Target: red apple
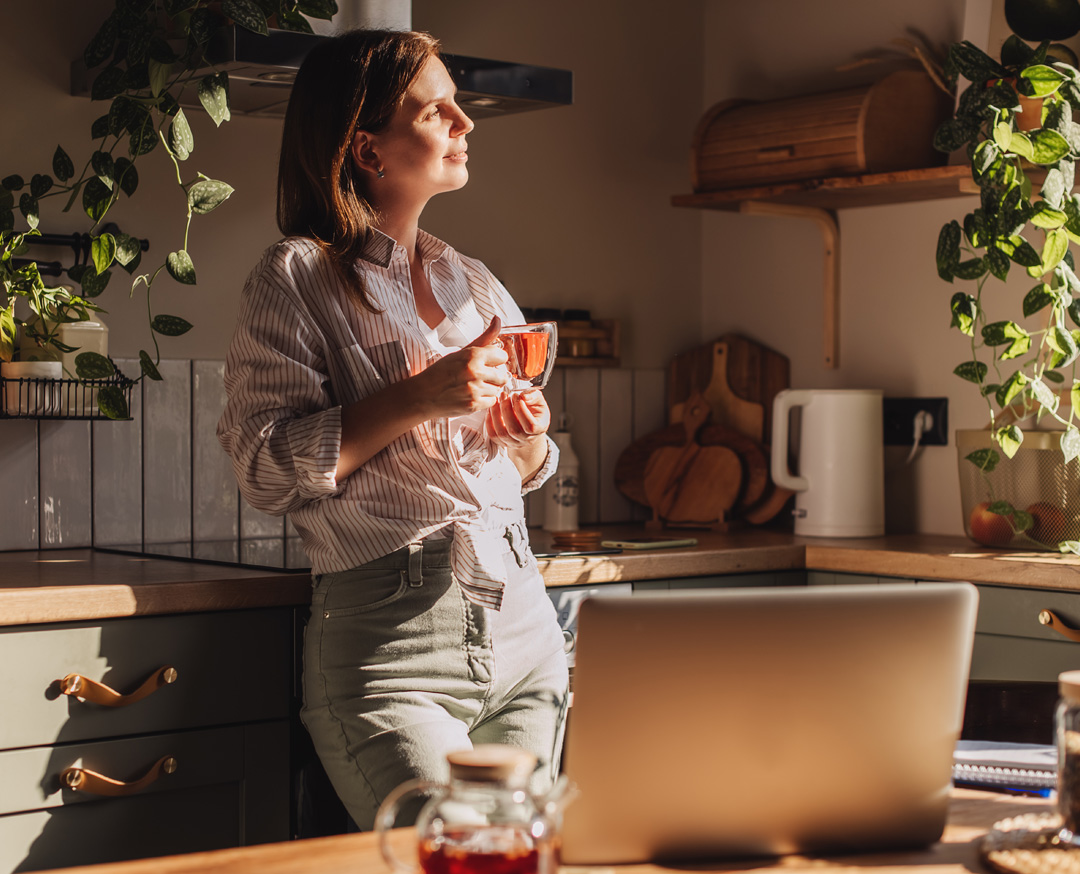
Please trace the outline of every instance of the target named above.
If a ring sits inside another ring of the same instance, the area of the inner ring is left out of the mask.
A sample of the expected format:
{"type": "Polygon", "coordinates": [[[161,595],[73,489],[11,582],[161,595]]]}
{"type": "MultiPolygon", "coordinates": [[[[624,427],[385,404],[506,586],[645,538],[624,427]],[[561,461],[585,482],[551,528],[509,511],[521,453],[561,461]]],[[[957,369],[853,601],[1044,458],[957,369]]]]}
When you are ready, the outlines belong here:
{"type": "Polygon", "coordinates": [[[969,518],[969,526],[970,536],[977,542],[987,546],[1003,546],[1009,544],[1013,537],[1014,532],[1009,518],[989,511],[989,502],[981,502],[974,507],[969,518]]]}
{"type": "Polygon", "coordinates": [[[1036,502],[1025,509],[1033,518],[1033,525],[1026,533],[1034,540],[1047,545],[1055,545],[1062,540],[1069,539],[1067,535],[1067,517],[1061,508],[1046,502],[1036,502]]]}

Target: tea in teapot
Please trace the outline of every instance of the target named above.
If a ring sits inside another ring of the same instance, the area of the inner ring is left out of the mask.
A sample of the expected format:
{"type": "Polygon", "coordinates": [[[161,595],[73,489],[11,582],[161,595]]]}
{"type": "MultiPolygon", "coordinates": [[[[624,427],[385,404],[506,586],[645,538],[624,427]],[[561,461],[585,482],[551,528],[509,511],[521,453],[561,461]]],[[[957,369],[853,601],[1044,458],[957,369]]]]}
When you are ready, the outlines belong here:
{"type": "Polygon", "coordinates": [[[491,743],[448,755],[450,781],[446,785],[428,781],[412,780],[395,789],[385,800],[376,815],[375,826],[383,856],[395,870],[416,874],[418,869],[401,861],[392,851],[388,838],[403,804],[421,795],[429,796],[417,816],[416,827],[420,869],[426,874],[553,874],[557,868],[558,837],[562,811],[573,795],[564,776],[545,797],[535,798],[525,790],[536,763],[536,757],[521,748],[491,743]]]}

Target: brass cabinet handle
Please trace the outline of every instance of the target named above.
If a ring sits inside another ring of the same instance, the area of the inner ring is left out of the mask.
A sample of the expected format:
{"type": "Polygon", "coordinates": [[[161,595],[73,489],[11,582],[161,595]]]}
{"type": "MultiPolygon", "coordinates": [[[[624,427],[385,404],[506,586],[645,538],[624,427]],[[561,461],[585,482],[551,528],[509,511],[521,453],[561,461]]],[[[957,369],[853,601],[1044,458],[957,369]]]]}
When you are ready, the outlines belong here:
{"type": "Polygon", "coordinates": [[[158,760],[144,776],[132,782],[124,783],[87,769],[72,767],[65,769],[60,775],[60,780],[63,786],[72,790],[103,796],[124,796],[137,793],[165,775],[174,773],[178,765],[177,759],[172,756],[165,756],[158,760]]]}
{"type": "Polygon", "coordinates": [[[1064,623],[1062,619],[1053,611],[1049,609],[1042,609],[1038,615],[1038,621],[1042,624],[1049,627],[1068,639],[1076,642],[1080,642],[1080,629],[1075,629],[1064,623]]]}
{"type": "Polygon", "coordinates": [[[75,673],[69,674],[60,681],[61,692],[66,695],[103,706],[114,707],[127,706],[142,699],[166,685],[174,683],[178,677],[176,669],[170,666],[164,666],[156,671],[136,690],[126,695],[122,694],[103,684],[75,673]]]}

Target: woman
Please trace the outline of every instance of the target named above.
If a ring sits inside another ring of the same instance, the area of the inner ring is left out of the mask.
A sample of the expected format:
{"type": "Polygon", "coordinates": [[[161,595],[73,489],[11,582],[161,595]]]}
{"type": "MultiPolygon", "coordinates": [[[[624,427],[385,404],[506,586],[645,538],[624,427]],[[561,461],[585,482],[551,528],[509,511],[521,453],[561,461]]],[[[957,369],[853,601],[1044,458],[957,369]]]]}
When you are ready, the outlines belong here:
{"type": "Polygon", "coordinates": [[[540,760],[533,787],[542,791],[557,772],[567,694],[567,672],[560,629],[527,541],[521,494],[542,485],[557,464],[557,452],[546,434],[551,415],[540,391],[505,394],[507,354],[496,343],[499,325],[523,322],[521,311],[486,267],[418,229],[420,213],[432,195],[461,188],[468,180],[466,136],[474,126],[454,101],[455,87],[429,35],[359,30],[324,42],[309,54],[298,73],[285,119],[278,183],[278,224],[286,238],[266,251],[246,283],[226,370],[227,405],[218,430],[247,501],[265,512],[290,515],[313,565],[312,609],[304,640],[304,719],[325,769],[358,828],[369,829],[379,803],[395,786],[412,777],[446,779],[445,754],[481,742],[508,742],[528,749],[540,760]]]}

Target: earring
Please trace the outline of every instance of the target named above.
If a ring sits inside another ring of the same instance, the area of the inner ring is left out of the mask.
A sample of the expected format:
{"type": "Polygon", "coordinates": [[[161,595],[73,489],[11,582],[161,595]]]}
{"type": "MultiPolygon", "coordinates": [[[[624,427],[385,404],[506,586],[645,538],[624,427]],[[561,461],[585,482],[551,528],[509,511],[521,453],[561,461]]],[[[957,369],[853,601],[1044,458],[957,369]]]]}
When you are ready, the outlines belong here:
{"type": "Polygon", "coordinates": [[[377,178],[380,179],[384,178],[385,174],[383,169],[379,168],[376,173],[377,178]]]}

